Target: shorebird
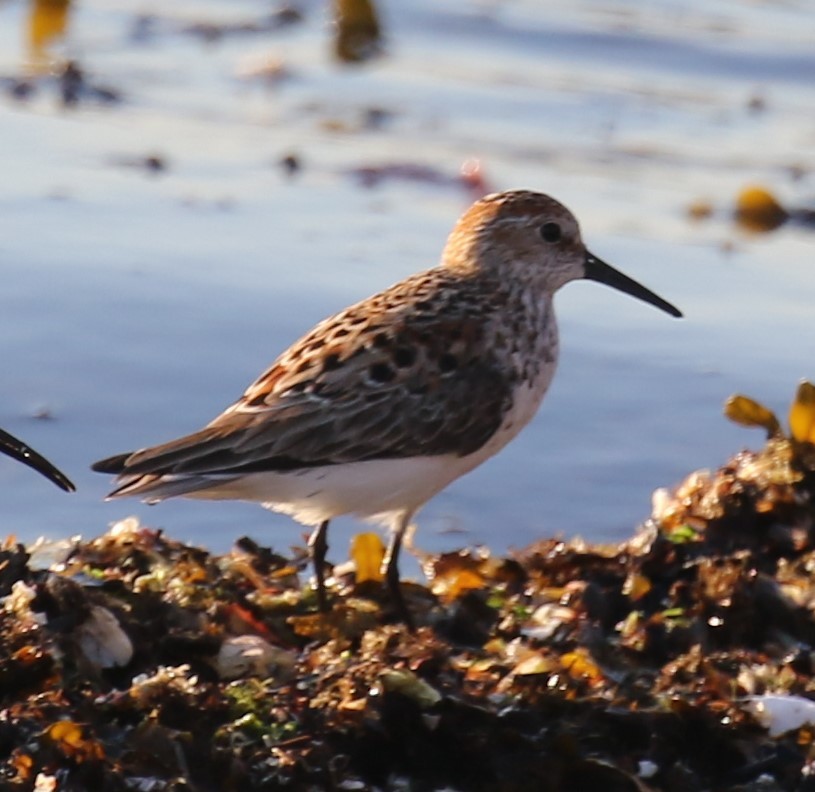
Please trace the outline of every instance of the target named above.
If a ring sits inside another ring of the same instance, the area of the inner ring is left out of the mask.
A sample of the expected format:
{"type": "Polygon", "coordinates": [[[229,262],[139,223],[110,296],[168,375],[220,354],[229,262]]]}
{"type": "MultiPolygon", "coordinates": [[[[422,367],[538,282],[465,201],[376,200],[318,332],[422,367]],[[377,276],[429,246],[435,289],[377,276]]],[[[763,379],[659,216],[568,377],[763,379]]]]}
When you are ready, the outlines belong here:
{"type": "Polygon", "coordinates": [[[328,521],[346,513],[390,524],[392,533],[384,564],[388,586],[400,615],[411,624],[399,585],[398,558],[405,530],[416,511],[442,489],[500,451],[534,416],[552,380],[558,356],[558,336],[553,305],[553,293],[568,282],[584,278],[599,281],[680,317],[680,310],[587,251],[574,215],[552,197],[529,191],[510,191],[481,198],[462,216],[451,233],[437,267],[413,275],[325,320],[283,352],[237,401],[199,431],[168,443],[98,461],[92,469],[117,475],[118,486],[108,498],[136,495],[151,503],[173,496],[256,501],[312,527],[310,543],[320,609],[327,609],[324,576],[328,521]]]}
{"type": "Polygon", "coordinates": [[[0,430],[0,452],[5,454],[37,471],[65,491],[70,492],[75,490],[73,483],[58,469],[51,463],[19,439],[1,429],[0,430]]]}

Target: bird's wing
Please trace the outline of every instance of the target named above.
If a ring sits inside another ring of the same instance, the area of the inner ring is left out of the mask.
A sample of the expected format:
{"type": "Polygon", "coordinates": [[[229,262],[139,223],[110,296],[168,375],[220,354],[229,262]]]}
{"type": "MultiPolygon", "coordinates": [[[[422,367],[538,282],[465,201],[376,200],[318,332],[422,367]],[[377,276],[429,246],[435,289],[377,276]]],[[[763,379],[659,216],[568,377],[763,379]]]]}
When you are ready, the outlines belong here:
{"type": "Polygon", "coordinates": [[[157,447],[102,461],[94,469],[126,475],[239,474],[245,472],[284,470],[359,461],[450,453],[464,455],[474,452],[494,434],[511,404],[511,383],[502,376],[485,343],[485,306],[457,290],[439,289],[437,270],[430,270],[328,319],[294,345],[246,390],[239,400],[199,432],[157,447]]]}

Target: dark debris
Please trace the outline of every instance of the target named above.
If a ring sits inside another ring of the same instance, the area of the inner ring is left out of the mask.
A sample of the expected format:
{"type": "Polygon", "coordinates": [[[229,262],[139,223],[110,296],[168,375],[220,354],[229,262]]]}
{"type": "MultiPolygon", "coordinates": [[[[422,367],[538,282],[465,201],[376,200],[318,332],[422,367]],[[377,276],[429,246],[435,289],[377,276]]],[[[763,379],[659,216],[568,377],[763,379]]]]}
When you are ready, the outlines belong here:
{"type": "Polygon", "coordinates": [[[32,76],[0,75],[0,87],[12,98],[20,102],[30,101],[41,92],[50,95],[55,94],[63,109],[73,109],[81,105],[111,106],[123,102],[123,95],[118,89],[91,78],[76,60],[69,60],[53,68],[53,72],[32,76]]]}
{"type": "MultiPolygon", "coordinates": [[[[614,548],[546,539],[506,560],[475,550],[422,558],[430,584],[404,584],[405,596],[420,626],[414,635],[395,621],[387,597],[375,579],[355,585],[353,571],[331,578],[332,612],[316,614],[314,592],[302,583],[305,555],[291,559],[244,538],[224,557],[182,544],[129,518],[94,540],[29,548],[9,543],[0,554],[0,788],[14,790],[275,790],[280,789],[633,790],[810,790],[815,756],[815,727],[802,718],[787,720],[772,707],[815,706],[814,472],[801,462],[805,444],[776,435],[761,452],[741,452],[718,471],[693,473],[673,492],[656,492],[653,518],[630,540],[614,548]]],[[[376,542],[360,542],[354,561],[366,567],[365,549],[376,542]]]]}

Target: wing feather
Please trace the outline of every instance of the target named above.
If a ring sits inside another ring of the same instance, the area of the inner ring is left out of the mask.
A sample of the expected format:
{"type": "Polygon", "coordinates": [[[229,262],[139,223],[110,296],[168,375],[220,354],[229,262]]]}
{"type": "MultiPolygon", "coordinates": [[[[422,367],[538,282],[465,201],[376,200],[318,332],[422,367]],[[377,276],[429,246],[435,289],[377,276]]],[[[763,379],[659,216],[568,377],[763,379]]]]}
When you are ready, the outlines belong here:
{"type": "MultiPolygon", "coordinates": [[[[465,456],[481,447],[498,428],[511,404],[511,381],[502,375],[485,338],[485,312],[490,308],[474,294],[443,288],[444,271],[436,269],[414,277],[323,322],[280,357],[246,391],[242,397],[200,432],[114,460],[121,476],[234,474],[253,471],[282,470],[359,461],[452,453],[465,456]]],[[[111,473],[110,459],[98,464],[111,473]]]]}

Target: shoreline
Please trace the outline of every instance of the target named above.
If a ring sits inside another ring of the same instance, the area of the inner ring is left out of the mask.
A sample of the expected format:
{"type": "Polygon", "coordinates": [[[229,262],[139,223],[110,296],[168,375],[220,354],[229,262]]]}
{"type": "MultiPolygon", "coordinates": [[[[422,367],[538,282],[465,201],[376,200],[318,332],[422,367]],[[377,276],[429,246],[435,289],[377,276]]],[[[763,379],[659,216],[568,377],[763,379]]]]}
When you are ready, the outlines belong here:
{"type": "Polygon", "coordinates": [[[22,790],[103,788],[107,790],[338,789],[617,790],[807,790],[815,706],[815,472],[802,465],[802,445],[777,433],[759,452],[741,451],[715,472],[693,472],[674,490],[655,493],[655,514],[632,538],[614,547],[549,538],[504,559],[479,549],[423,557],[428,584],[403,583],[405,597],[420,627],[415,635],[396,622],[377,574],[377,542],[358,540],[355,563],[334,568],[331,613],[319,614],[306,577],[306,550],[290,559],[244,538],[230,554],[214,555],[126,519],[96,539],[45,543],[30,549],[8,542],[1,553],[0,678],[3,788],[22,790]]]}

